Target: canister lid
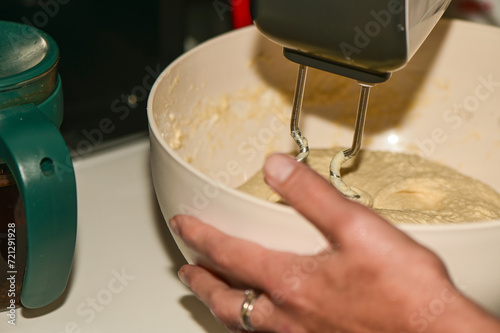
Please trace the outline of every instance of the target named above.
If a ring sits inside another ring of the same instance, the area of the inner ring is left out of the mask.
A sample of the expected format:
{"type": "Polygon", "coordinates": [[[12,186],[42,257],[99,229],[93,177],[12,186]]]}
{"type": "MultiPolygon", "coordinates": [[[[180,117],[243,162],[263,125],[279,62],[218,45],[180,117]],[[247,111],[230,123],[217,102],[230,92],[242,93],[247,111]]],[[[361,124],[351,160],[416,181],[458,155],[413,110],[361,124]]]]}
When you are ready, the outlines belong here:
{"type": "Polygon", "coordinates": [[[0,89],[16,85],[34,78],[48,71],[57,61],[59,57],[59,50],[57,45],[53,39],[45,33],[33,27],[26,25],[12,22],[0,21],[0,89]]]}

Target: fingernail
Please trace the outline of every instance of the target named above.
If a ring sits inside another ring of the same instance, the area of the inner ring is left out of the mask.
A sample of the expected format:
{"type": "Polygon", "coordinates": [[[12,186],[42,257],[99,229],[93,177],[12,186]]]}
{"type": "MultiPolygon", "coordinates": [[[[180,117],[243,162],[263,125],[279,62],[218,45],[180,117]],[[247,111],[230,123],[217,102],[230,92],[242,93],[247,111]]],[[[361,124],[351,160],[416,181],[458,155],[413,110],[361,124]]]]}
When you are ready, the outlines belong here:
{"type": "Polygon", "coordinates": [[[185,272],[184,271],[182,267],[178,272],[178,276],[181,281],[186,285],[188,285],[186,278],[185,272]]]}
{"type": "Polygon", "coordinates": [[[178,221],[176,217],[173,217],[169,222],[170,229],[177,235],[179,235],[179,226],[178,221]]]}
{"type": "Polygon", "coordinates": [[[278,183],[283,183],[291,174],[295,169],[297,165],[297,161],[293,157],[281,154],[277,154],[269,156],[267,159],[263,170],[267,180],[271,179],[278,183]]]}

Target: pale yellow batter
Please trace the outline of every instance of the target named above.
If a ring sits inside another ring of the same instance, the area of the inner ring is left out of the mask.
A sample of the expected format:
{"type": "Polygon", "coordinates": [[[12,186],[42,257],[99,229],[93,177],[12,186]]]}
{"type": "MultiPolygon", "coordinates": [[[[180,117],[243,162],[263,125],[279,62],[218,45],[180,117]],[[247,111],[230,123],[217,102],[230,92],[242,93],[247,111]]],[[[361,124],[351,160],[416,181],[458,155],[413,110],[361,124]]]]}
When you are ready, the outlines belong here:
{"type": "MultiPolygon", "coordinates": [[[[398,153],[369,151],[361,151],[356,158],[345,163],[342,168],[342,179],[347,185],[364,190],[373,197],[373,209],[378,213],[393,223],[429,224],[471,222],[500,219],[500,195],[495,190],[481,182],[464,175],[450,168],[422,158],[418,156],[398,153]]],[[[261,171],[240,187],[240,190],[270,201],[279,202],[280,198],[264,183],[261,171]]],[[[329,168],[331,159],[340,148],[323,150],[312,149],[307,160],[308,164],[326,178],[329,178],[329,168]]]]}

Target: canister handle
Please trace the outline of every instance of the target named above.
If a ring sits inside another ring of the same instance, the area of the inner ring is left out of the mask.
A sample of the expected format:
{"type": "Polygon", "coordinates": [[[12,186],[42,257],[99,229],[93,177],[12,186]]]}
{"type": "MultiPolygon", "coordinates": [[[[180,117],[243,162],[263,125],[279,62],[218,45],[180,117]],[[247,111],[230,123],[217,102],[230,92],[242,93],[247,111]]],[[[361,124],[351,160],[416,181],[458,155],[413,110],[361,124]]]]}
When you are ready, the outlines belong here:
{"type": "Polygon", "coordinates": [[[66,287],[72,265],[75,247],[77,224],[77,207],[76,184],[73,166],[67,147],[56,125],[34,105],[30,104],[1,110],[0,115],[0,158],[8,165],[19,189],[25,207],[27,244],[25,271],[21,294],[21,304],[27,308],[39,308],[51,303],[60,296],[66,287]]]}

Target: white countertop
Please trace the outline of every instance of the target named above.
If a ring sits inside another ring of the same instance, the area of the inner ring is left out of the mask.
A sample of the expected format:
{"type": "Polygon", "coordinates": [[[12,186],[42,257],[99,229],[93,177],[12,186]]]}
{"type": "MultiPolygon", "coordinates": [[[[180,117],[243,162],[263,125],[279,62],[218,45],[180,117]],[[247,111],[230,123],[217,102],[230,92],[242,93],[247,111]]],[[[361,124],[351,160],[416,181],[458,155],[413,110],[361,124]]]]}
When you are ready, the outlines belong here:
{"type": "Polygon", "coordinates": [[[149,140],[141,139],[127,145],[103,152],[75,162],[75,172],[77,177],[79,214],[76,254],[68,289],[55,303],[46,308],[38,310],[17,309],[16,314],[16,326],[8,324],[6,312],[0,312],[0,332],[74,333],[123,332],[160,332],[221,333],[225,332],[208,311],[177,278],[177,269],[185,262],[171,237],[156,201],[149,171],[149,140]]]}

